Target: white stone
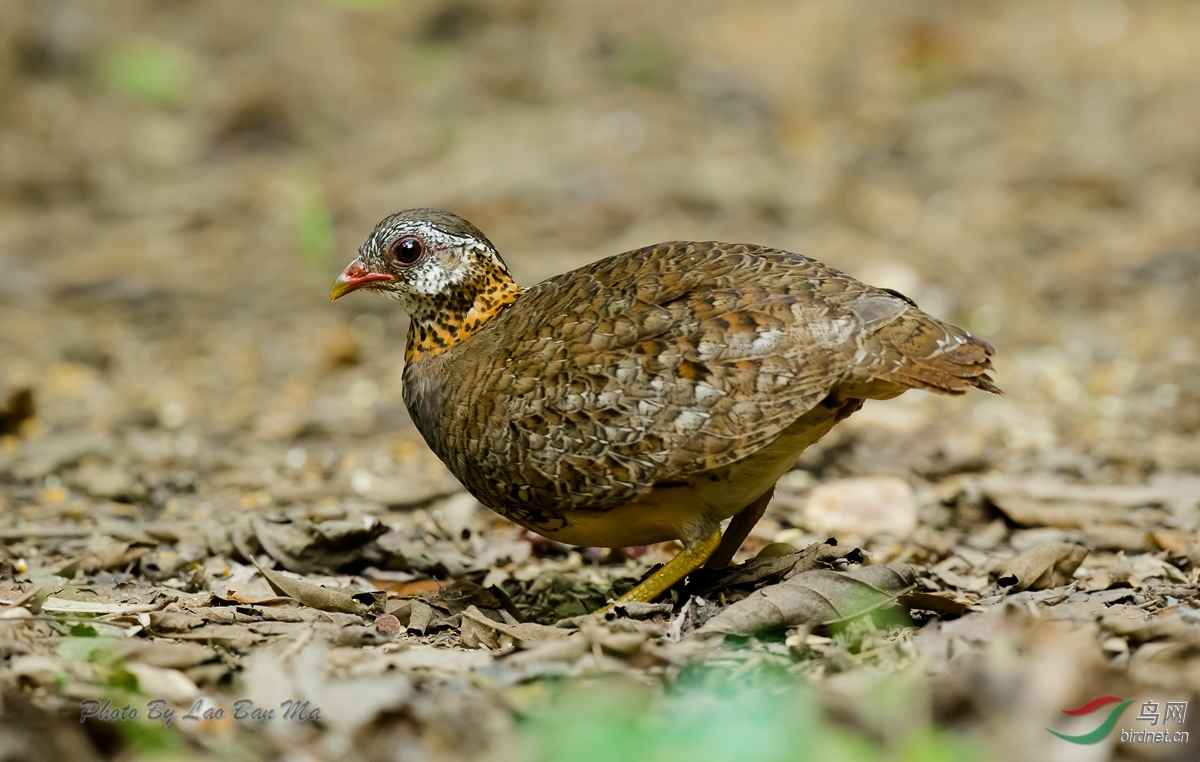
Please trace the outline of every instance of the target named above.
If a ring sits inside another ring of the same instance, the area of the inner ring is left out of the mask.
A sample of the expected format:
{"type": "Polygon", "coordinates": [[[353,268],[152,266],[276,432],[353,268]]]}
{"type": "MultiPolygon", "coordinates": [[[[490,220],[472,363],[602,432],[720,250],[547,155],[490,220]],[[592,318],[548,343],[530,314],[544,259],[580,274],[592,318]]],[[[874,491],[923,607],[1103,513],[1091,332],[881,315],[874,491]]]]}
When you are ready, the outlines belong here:
{"type": "Polygon", "coordinates": [[[882,535],[902,540],[911,536],[917,526],[917,500],[912,487],[902,479],[895,477],[864,477],[827,482],[813,489],[804,510],[804,521],[809,531],[822,536],[868,538],[882,535]]]}

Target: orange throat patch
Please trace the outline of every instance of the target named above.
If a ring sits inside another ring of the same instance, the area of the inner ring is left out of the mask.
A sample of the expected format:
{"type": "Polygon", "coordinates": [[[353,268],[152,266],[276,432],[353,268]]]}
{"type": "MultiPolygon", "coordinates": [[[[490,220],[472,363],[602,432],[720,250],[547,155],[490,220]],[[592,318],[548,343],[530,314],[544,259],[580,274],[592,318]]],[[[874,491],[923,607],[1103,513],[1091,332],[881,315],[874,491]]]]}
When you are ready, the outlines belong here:
{"type": "Polygon", "coordinates": [[[440,354],[475,333],[506,306],[516,300],[525,292],[504,273],[492,272],[459,287],[455,293],[438,297],[437,304],[431,304],[428,310],[413,312],[407,336],[405,360],[410,363],[440,354]]]}

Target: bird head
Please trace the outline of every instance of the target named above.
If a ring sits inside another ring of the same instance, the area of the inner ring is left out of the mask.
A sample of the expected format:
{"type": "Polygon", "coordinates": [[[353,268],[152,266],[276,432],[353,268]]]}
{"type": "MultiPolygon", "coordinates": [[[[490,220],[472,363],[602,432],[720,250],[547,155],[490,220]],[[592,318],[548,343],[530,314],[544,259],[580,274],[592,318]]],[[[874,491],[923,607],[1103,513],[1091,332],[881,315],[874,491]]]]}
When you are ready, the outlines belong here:
{"type": "Polygon", "coordinates": [[[353,291],[364,289],[374,290],[396,299],[412,314],[443,300],[474,296],[477,289],[486,288],[489,281],[511,281],[507,266],[489,240],[471,223],[449,212],[436,209],[409,209],[389,216],[380,222],[359,249],[359,256],[347,266],[331,286],[330,299],[335,300],[353,291]]]}
{"type": "Polygon", "coordinates": [[[507,267],[493,245],[474,225],[452,213],[435,209],[410,209],[392,215],[381,221],[360,248],[359,254],[334,281],[330,293],[331,302],[355,290],[371,289],[400,301],[411,317],[406,355],[409,360],[441,353],[471,335],[523,292],[512,280],[507,267]]]}

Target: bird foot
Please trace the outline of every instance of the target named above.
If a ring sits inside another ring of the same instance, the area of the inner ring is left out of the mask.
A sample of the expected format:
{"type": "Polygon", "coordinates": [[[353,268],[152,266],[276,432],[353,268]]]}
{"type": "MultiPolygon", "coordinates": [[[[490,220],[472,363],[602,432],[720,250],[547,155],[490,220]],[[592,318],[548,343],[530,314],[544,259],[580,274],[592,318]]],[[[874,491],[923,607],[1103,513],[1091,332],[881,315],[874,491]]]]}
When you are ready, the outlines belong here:
{"type": "Polygon", "coordinates": [[[652,601],[688,574],[704,565],[721,541],[721,534],[719,530],[702,542],[684,549],[647,579],[640,583],[631,590],[597,612],[603,614],[613,611],[615,605],[632,602],[648,602],[652,601]]]}

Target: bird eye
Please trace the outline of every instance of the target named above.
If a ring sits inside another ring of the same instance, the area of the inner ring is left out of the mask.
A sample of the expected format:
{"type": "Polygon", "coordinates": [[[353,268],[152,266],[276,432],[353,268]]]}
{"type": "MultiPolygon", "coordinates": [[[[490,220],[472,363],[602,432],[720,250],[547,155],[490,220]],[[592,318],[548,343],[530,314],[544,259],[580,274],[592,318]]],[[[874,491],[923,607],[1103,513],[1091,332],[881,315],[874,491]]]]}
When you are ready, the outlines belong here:
{"type": "Polygon", "coordinates": [[[405,237],[396,242],[392,248],[392,256],[400,264],[410,265],[416,262],[420,258],[424,251],[424,247],[420,240],[414,237],[405,237]]]}

